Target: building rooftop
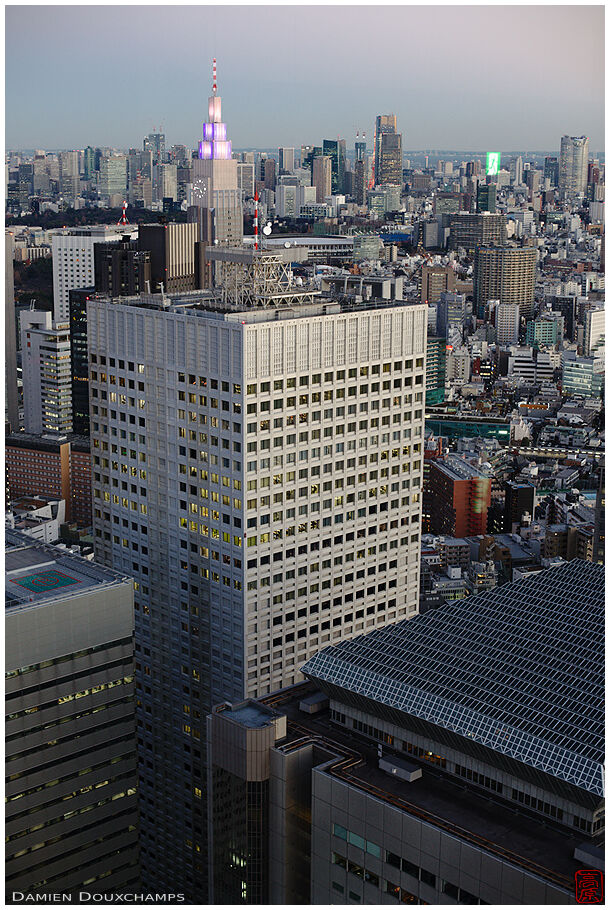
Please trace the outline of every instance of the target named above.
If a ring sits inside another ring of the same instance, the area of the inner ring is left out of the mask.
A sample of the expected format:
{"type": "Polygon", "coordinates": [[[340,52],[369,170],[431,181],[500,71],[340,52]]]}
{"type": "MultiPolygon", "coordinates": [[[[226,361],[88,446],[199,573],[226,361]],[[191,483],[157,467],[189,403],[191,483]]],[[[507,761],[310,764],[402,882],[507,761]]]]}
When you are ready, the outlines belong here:
{"type": "MultiPolygon", "coordinates": [[[[298,709],[300,702],[312,691],[311,684],[303,684],[263,697],[260,701],[287,717],[287,738],[275,747],[289,752],[297,745],[305,744],[309,736],[317,745],[335,753],[339,758],[326,766],[325,771],[382,800],[508,861],[527,868],[531,872],[568,889],[573,888],[574,872],[583,865],[574,859],[574,852],[584,838],[537,816],[525,807],[505,804],[501,798],[480,791],[469,783],[459,781],[428,762],[409,756],[422,770],[422,777],[411,782],[404,781],[379,769],[379,744],[367,740],[355,731],[347,730],[331,721],[328,709],[315,714],[307,714],[298,709]]],[[[383,754],[393,758],[392,750],[384,746],[383,754]]]]}
{"type": "Polygon", "coordinates": [[[464,459],[454,455],[449,455],[446,459],[434,461],[435,466],[447,474],[454,480],[468,480],[478,478],[488,478],[489,475],[480,469],[472,465],[464,459]]]}
{"type": "Polygon", "coordinates": [[[252,728],[262,728],[274,722],[276,714],[259,702],[253,700],[250,700],[234,705],[227,703],[216,709],[216,713],[222,713],[224,717],[229,717],[245,727],[252,728]]]}
{"type": "Polygon", "coordinates": [[[414,617],[319,652],[305,664],[301,671],[324,688],[325,683],[370,699],[453,732],[598,796],[603,796],[604,725],[603,702],[604,677],[603,656],[604,567],[574,559],[568,564],[458,602],[447,603],[435,611],[414,617]]]}
{"type": "Polygon", "coordinates": [[[19,531],[7,529],[5,533],[5,608],[8,613],[39,605],[45,601],[82,593],[88,589],[120,583],[130,580],[125,576],[67,553],[54,546],[42,543],[19,531]]]}

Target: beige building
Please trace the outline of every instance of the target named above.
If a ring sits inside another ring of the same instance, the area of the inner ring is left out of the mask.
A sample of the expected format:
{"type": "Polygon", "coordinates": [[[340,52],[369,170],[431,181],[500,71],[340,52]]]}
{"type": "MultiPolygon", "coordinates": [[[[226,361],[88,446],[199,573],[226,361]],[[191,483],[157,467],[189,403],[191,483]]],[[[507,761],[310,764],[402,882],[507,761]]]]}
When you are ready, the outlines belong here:
{"type": "Polygon", "coordinates": [[[501,304],[510,303],[519,305],[520,316],[530,317],[533,313],[535,282],[535,274],[537,254],[534,247],[522,247],[490,246],[476,249],[475,254],[474,281],[474,299],[477,315],[481,316],[488,300],[499,300],[501,304]]]}
{"type": "Polygon", "coordinates": [[[332,171],[331,158],[328,156],[318,156],[314,159],[312,179],[312,183],[316,189],[316,203],[323,203],[326,197],[331,195],[331,183],[332,171]]]}

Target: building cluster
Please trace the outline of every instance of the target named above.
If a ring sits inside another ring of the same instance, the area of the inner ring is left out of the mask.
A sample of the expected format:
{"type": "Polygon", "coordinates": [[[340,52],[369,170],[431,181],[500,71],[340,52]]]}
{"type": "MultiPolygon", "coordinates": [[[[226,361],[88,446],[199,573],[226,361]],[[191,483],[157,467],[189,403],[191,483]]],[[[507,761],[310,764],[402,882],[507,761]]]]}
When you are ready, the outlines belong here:
{"type": "Polygon", "coordinates": [[[15,225],[6,231],[7,695],[7,894],[120,894],[131,890],[185,896],[190,903],[567,903],[578,868],[600,869],[603,837],[601,692],[604,535],[604,167],[589,157],[587,139],[563,137],[558,157],[514,157],[507,169],[483,168],[480,160],[405,158],[395,114],[378,115],[370,154],[364,134],[351,151],[342,139],[268,152],[234,151],[222,115],[214,65],[214,84],[197,149],[166,145],[161,128],[127,153],[105,149],[7,156],[8,214],[123,205],[163,212],[158,223],[95,225],[48,230],[15,225]],[[53,310],[14,305],[14,262],[52,255],[53,310]],[[575,655],[575,632],[586,625],[588,644],[575,655]]]}

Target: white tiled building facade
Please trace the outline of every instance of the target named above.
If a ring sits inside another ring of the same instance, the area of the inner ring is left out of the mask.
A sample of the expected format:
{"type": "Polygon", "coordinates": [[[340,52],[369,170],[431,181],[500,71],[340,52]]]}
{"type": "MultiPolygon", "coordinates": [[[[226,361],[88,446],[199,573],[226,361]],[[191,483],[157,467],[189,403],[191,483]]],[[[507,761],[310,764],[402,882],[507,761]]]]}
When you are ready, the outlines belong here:
{"type": "Polygon", "coordinates": [[[298,667],[320,648],[417,612],[424,427],[426,307],[420,304],[341,312],[339,305],[217,313],[171,306],[163,309],[92,299],[88,305],[91,429],[96,560],[135,577],[136,655],[143,740],[153,756],[150,771],[141,766],[143,829],[155,818],[158,881],[190,860],[173,851],[180,825],[194,825],[193,841],[197,850],[197,825],[205,836],[197,802],[169,826],[165,844],[161,818],[173,800],[172,777],[184,780],[182,744],[196,772],[204,712],[219,701],[260,695],[303,680],[298,667]],[[162,764],[163,780],[152,773],[162,764]]]}

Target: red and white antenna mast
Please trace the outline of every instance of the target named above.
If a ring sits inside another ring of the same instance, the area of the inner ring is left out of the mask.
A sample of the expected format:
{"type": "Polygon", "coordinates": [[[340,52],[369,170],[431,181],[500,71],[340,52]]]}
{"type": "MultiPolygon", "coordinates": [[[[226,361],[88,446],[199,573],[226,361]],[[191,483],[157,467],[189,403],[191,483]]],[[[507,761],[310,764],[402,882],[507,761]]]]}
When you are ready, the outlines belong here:
{"type": "Polygon", "coordinates": [[[256,189],[254,198],[255,204],[254,227],[255,246],[255,250],[258,250],[258,199],[259,201],[258,192],[256,189]]]}
{"type": "Polygon", "coordinates": [[[124,201],[122,208],[122,215],[117,224],[123,226],[129,225],[129,223],[126,216],[127,202],[128,201],[124,201]]]}

